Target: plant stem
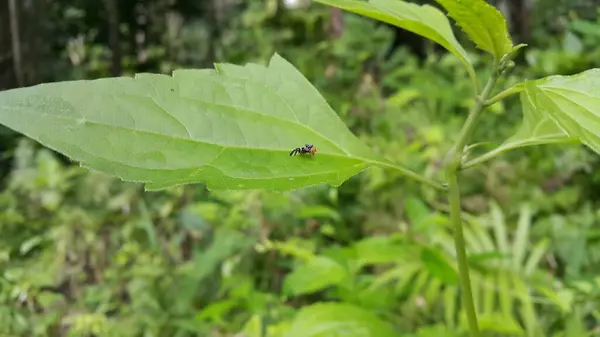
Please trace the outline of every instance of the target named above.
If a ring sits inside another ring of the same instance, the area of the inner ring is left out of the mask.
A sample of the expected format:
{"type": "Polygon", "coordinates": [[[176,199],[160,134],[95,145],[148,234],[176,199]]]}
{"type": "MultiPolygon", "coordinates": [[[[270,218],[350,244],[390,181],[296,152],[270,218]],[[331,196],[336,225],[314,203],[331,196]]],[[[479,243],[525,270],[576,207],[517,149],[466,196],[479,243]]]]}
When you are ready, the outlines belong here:
{"type": "Polygon", "coordinates": [[[462,301],[467,317],[470,333],[472,337],[479,337],[479,331],[476,312],[473,300],[469,271],[462,225],[461,210],[460,191],[458,181],[457,173],[461,166],[464,148],[466,144],[469,140],[475,128],[478,118],[486,105],[486,101],[494,86],[498,77],[498,68],[495,67],[486,85],[473,106],[463,126],[456,142],[449,152],[445,162],[446,173],[446,177],[448,185],[448,198],[450,206],[450,215],[451,221],[454,226],[454,238],[457,257],[460,280],[462,291],[462,301]]]}
{"type": "Polygon", "coordinates": [[[378,161],[367,161],[373,164],[382,168],[387,168],[395,170],[406,176],[424,184],[439,190],[445,191],[447,189],[446,185],[438,181],[428,178],[409,169],[402,166],[395,165],[391,163],[389,163],[378,161]]]}
{"type": "Polygon", "coordinates": [[[472,108],[461,130],[458,138],[452,149],[450,150],[447,165],[454,166],[458,170],[462,156],[464,147],[469,140],[474,130],[478,118],[486,104],[485,103],[493,88],[499,75],[494,71],[480,95],[476,99],[475,105],[472,108]]]}
{"type": "MultiPolygon", "coordinates": [[[[477,166],[498,156],[505,152],[518,147],[522,147],[536,145],[540,144],[533,142],[528,142],[524,141],[522,142],[517,142],[511,143],[510,147],[501,146],[472,159],[465,162],[461,164],[461,170],[465,170],[477,166]]],[[[551,144],[561,144],[572,143],[576,144],[580,141],[576,139],[567,139],[560,137],[556,137],[554,138],[544,138],[542,144],[546,145],[551,144]]]]}
{"type": "Polygon", "coordinates": [[[466,246],[463,233],[461,213],[460,193],[456,170],[450,170],[447,172],[448,186],[448,197],[450,205],[450,213],[451,221],[454,226],[454,240],[457,257],[460,281],[462,290],[462,301],[467,317],[470,333],[472,337],[479,337],[479,330],[476,311],[474,305],[468,264],[465,246],[466,246]]]}
{"type": "Polygon", "coordinates": [[[509,88],[504,90],[491,98],[490,99],[485,101],[485,106],[488,106],[493,104],[515,94],[517,94],[523,91],[524,91],[524,85],[523,83],[519,83],[509,88]]]}

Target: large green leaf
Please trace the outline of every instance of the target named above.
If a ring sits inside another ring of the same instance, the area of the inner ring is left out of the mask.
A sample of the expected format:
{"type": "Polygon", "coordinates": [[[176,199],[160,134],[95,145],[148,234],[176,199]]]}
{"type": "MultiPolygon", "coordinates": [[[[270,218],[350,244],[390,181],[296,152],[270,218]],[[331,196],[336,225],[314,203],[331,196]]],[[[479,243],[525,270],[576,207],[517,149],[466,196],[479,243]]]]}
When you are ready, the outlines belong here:
{"type": "Polygon", "coordinates": [[[523,120],[521,125],[517,132],[505,141],[498,147],[491,151],[462,165],[466,168],[476,165],[495,157],[507,151],[518,148],[537,145],[579,142],[576,138],[571,137],[559,127],[552,117],[537,106],[535,101],[528,92],[522,92],[520,95],[523,113],[523,120]]]}
{"type": "Polygon", "coordinates": [[[498,60],[503,56],[512,50],[513,45],[507,29],[507,24],[502,13],[493,6],[489,5],[483,0],[435,0],[442,5],[473,42],[481,49],[491,54],[498,60]]]}
{"type": "Polygon", "coordinates": [[[283,190],[324,183],[338,185],[353,175],[373,165],[393,167],[419,179],[417,175],[404,168],[393,165],[372,151],[350,132],[338,116],[308,80],[289,63],[278,55],[274,55],[267,67],[255,64],[246,65],[218,64],[215,69],[174,71],[173,75],[141,74],[133,78],[110,78],[91,81],[62,82],[0,92],[0,123],[26,135],[80,162],[83,166],[115,175],[125,180],[145,182],[148,189],[158,189],[185,183],[206,182],[211,189],[251,189],[262,188],[283,190]],[[314,157],[288,155],[291,150],[311,142],[319,151],[314,157]]]}
{"type": "Polygon", "coordinates": [[[289,331],[284,337],[394,337],[398,336],[388,324],[380,319],[371,312],[363,309],[359,307],[343,303],[317,303],[302,309],[296,317],[289,331]]]}
{"type": "Polygon", "coordinates": [[[329,286],[338,284],[346,278],[347,272],[345,268],[335,261],[326,257],[320,256],[316,256],[297,268],[287,276],[284,282],[284,290],[287,294],[294,295],[300,295],[319,291],[329,286]]]}
{"type": "Polygon", "coordinates": [[[459,58],[466,68],[475,85],[476,85],[476,75],[466,52],[456,39],[453,33],[452,28],[446,16],[441,11],[434,7],[427,5],[422,6],[398,0],[371,0],[367,1],[357,0],[314,0],[317,2],[375,19],[398,27],[412,32],[427,38],[439,44],[459,58]]]}
{"type": "Polygon", "coordinates": [[[534,81],[525,82],[525,89],[539,113],[550,117],[567,136],[578,140],[589,147],[597,153],[600,153],[600,69],[593,69],[571,76],[553,76],[534,81]]]}

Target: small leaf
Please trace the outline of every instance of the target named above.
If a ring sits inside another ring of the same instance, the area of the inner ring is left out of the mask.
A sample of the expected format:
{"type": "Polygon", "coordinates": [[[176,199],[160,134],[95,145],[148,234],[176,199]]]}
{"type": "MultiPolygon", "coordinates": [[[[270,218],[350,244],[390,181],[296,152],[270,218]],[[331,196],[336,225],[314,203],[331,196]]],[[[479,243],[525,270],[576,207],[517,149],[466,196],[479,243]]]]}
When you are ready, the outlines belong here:
{"type": "Polygon", "coordinates": [[[25,255],[28,253],[43,242],[43,237],[41,236],[35,236],[31,238],[22,243],[20,247],[20,253],[21,255],[25,255]]]}
{"type": "Polygon", "coordinates": [[[284,336],[286,337],[394,337],[398,336],[389,324],[383,321],[371,312],[350,304],[340,303],[319,303],[303,308],[295,318],[291,328],[284,336]]]}
{"type": "Polygon", "coordinates": [[[352,134],[319,93],[301,73],[276,53],[267,67],[255,64],[246,65],[218,64],[215,70],[177,70],[172,75],[140,74],[133,78],[109,78],[90,81],[59,82],[0,92],[0,123],[80,162],[82,166],[114,175],[126,180],[146,183],[146,189],[159,189],[181,184],[204,182],[212,189],[260,189],[285,190],[324,183],[336,186],[370,166],[379,165],[399,170],[418,179],[418,175],[405,168],[395,166],[371,150],[352,134]],[[319,150],[315,157],[289,156],[291,150],[310,142],[319,150]]]}
{"type": "Polygon", "coordinates": [[[320,218],[328,219],[336,221],[340,221],[341,217],[337,211],[329,207],[321,205],[316,205],[314,206],[305,206],[299,209],[296,216],[301,219],[320,218]]]}
{"type": "Polygon", "coordinates": [[[327,287],[341,283],[347,277],[347,272],[345,268],[333,260],[322,256],[318,256],[311,259],[306,263],[297,268],[287,276],[284,282],[284,292],[291,295],[300,295],[319,291],[327,287]]]}
{"type": "Polygon", "coordinates": [[[482,331],[486,331],[509,335],[516,335],[521,336],[525,334],[525,332],[514,319],[510,316],[505,315],[498,313],[486,313],[481,315],[478,319],[479,324],[482,331]]]}
{"type": "Polygon", "coordinates": [[[495,280],[492,273],[488,273],[490,274],[481,277],[481,281],[480,283],[482,295],[482,301],[481,312],[486,313],[493,312],[496,307],[496,288],[492,286],[492,287],[488,286],[488,282],[493,284],[495,280]]]}
{"type": "Polygon", "coordinates": [[[476,75],[466,52],[456,39],[454,35],[450,24],[444,13],[432,6],[428,5],[421,6],[414,4],[398,0],[371,0],[367,1],[357,0],[314,0],[317,2],[355,13],[384,22],[415,33],[431,40],[439,44],[458,57],[465,67],[475,86],[477,86],[476,75]]]}
{"type": "Polygon", "coordinates": [[[553,76],[534,81],[525,82],[525,89],[539,113],[550,117],[563,131],[568,136],[578,140],[596,152],[600,154],[600,69],[593,69],[571,76],[553,76]]]}
{"type": "Polygon", "coordinates": [[[474,43],[481,49],[491,54],[498,60],[503,56],[512,50],[513,44],[509,35],[505,18],[499,10],[482,0],[435,0],[439,3],[447,10],[449,14],[457,23],[474,43]]]}
{"type": "Polygon", "coordinates": [[[500,253],[505,254],[509,254],[509,248],[508,239],[505,220],[504,214],[502,210],[498,204],[494,202],[491,202],[490,205],[491,212],[490,216],[491,226],[493,230],[496,241],[497,249],[500,253]]]}
{"type": "Polygon", "coordinates": [[[560,310],[563,315],[566,315],[572,312],[575,307],[574,305],[575,295],[576,290],[570,289],[565,289],[557,290],[547,287],[537,287],[536,290],[542,294],[554,305],[560,310]]]}
{"type": "Polygon", "coordinates": [[[581,308],[577,306],[573,308],[573,314],[566,318],[565,336],[582,337],[591,337],[596,332],[589,332],[582,314],[581,313],[581,308]]]}
{"type": "Polygon", "coordinates": [[[498,292],[499,305],[502,315],[506,317],[512,317],[512,293],[510,285],[509,275],[504,272],[499,272],[496,276],[497,280],[498,292]]]}
{"type": "Polygon", "coordinates": [[[440,253],[429,248],[423,248],[421,255],[421,260],[431,274],[448,284],[458,284],[458,277],[456,271],[440,253]]]}
{"type": "Polygon", "coordinates": [[[525,327],[527,331],[527,335],[532,336],[541,335],[542,333],[539,322],[536,316],[535,308],[533,303],[530,289],[519,276],[512,274],[512,288],[520,302],[518,310],[525,327]]]}
{"type": "Polygon", "coordinates": [[[197,313],[195,318],[197,321],[201,321],[205,320],[218,322],[229,312],[239,304],[237,300],[228,299],[211,303],[205,306],[201,311],[197,313]]]}
{"type": "Polygon", "coordinates": [[[446,324],[450,329],[454,328],[457,309],[457,302],[458,292],[456,287],[447,287],[443,290],[444,294],[444,319],[446,324]]]}
{"type": "Polygon", "coordinates": [[[600,37],[600,25],[597,23],[588,21],[580,20],[574,20],[570,22],[569,27],[573,30],[584,35],[600,37]]]}
{"type": "Polygon", "coordinates": [[[542,259],[548,248],[550,240],[546,238],[536,244],[533,248],[528,258],[524,265],[523,270],[524,274],[528,276],[532,275],[536,269],[542,259]]]}
{"type": "Polygon", "coordinates": [[[465,234],[472,232],[475,239],[478,243],[480,250],[479,252],[489,252],[496,251],[496,247],[493,242],[493,239],[488,231],[480,224],[474,221],[471,225],[465,228],[465,234]]]}
{"type": "Polygon", "coordinates": [[[387,99],[387,105],[391,108],[399,109],[403,107],[414,100],[418,99],[422,96],[422,92],[416,89],[406,89],[402,88],[404,89],[398,91],[398,92],[387,99]]]}
{"type": "Polygon", "coordinates": [[[388,263],[410,257],[408,256],[411,252],[411,247],[407,247],[406,244],[402,244],[395,238],[388,236],[375,236],[366,238],[356,243],[355,246],[359,266],[388,263]]]}
{"type": "Polygon", "coordinates": [[[494,261],[499,261],[510,258],[508,254],[504,254],[496,251],[491,251],[489,252],[477,253],[473,254],[469,254],[468,259],[470,265],[484,269],[488,268],[493,266],[494,261]]]}
{"type": "Polygon", "coordinates": [[[253,315],[246,323],[244,326],[243,331],[243,335],[247,337],[263,337],[263,329],[264,329],[262,320],[261,316],[257,315],[253,315]]]}
{"type": "Polygon", "coordinates": [[[513,251],[513,266],[514,270],[521,271],[522,268],[524,268],[524,260],[527,248],[529,236],[529,230],[531,226],[531,222],[532,218],[531,209],[527,204],[522,205],[517,228],[514,239],[512,251],[513,251]]]}

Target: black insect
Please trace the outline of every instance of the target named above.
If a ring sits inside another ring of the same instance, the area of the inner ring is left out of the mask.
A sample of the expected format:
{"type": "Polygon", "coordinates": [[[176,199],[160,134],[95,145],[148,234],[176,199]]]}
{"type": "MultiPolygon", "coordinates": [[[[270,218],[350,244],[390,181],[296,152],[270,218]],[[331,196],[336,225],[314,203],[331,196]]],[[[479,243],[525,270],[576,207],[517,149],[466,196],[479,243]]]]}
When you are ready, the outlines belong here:
{"type": "Polygon", "coordinates": [[[293,155],[299,154],[303,155],[305,154],[309,154],[314,156],[317,150],[312,144],[305,144],[305,146],[296,148],[290,152],[290,156],[295,156],[293,155]]]}

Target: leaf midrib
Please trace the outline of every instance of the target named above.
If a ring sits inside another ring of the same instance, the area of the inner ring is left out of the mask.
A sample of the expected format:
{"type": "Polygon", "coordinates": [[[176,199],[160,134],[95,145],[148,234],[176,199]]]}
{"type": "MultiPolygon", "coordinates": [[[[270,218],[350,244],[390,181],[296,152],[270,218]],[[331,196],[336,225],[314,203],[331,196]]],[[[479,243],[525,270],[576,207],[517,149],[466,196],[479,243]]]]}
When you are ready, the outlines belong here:
{"type": "MultiPolygon", "coordinates": [[[[260,150],[274,152],[279,152],[288,153],[288,150],[283,150],[279,148],[252,147],[248,147],[233,145],[225,145],[189,138],[185,138],[178,136],[173,136],[142,129],[136,129],[115,125],[106,124],[101,122],[86,119],[82,125],[88,124],[92,124],[110,128],[118,129],[130,132],[134,132],[167,138],[175,140],[210,145],[222,148],[230,149],[251,150],[260,150]]],[[[333,153],[321,152],[321,154],[336,157],[366,160],[370,160],[372,159],[358,157],[350,155],[345,156],[333,153]]],[[[52,115],[48,115],[45,117],[51,118],[69,120],[73,119],[52,115]]]]}
{"type": "MultiPolygon", "coordinates": [[[[339,174],[339,170],[328,170],[317,173],[310,174],[290,175],[280,175],[269,177],[254,178],[248,177],[238,177],[227,174],[221,169],[212,165],[212,164],[220,155],[223,151],[213,158],[210,163],[200,166],[196,166],[194,165],[187,167],[172,169],[149,168],[133,165],[116,160],[106,158],[89,152],[75,145],[81,151],[93,157],[110,162],[114,162],[126,167],[143,170],[147,170],[156,172],[165,171],[176,171],[197,168],[194,172],[184,177],[180,180],[132,180],[130,181],[143,182],[159,182],[165,184],[200,181],[197,177],[189,177],[197,174],[206,167],[212,168],[219,172],[224,176],[232,179],[253,180],[287,179],[290,178],[298,179],[322,175],[327,175],[335,173],[339,174]]],[[[359,161],[351,167],[363,165],[368,163],[363,161],[359,161]]],[[[111,172],[107,170],[103,170],[101,171],[111,172]]]]}
{"type": "MultiPolygon", "coordinates": [[[[273,152],[281,152],[287,154],[289,150],[284,150],[275,148],[253,147],[247,147],[231,145],[224,145],[193,139],[167,135],[147,130],[126,128],[122,126],[112,125],[86,119],[82,125],[88,124],[92,124],[110,128],[114,128],[130,132],[134,132],[173,139],[174,140],[211,145],[217,147],[228,149],[251,150],[255,150],[273,152]]],[[[380,164],[393,164],[358,156],[355,156],[350,154],[346,156],[334,153],[320,152],[319,156],[327,156],[336,158],[353,159],[363,163],[380,164]]],[[[74,119],[55,115],[47,115],[44,117],[71,121],[74,119]]],[[[112,160],[95,155],[85,151],[78,146],[83,151],[90,155],[110,161],[112,160]]],[[[133,167],[147,169],[142,167],[132,166],[133,167]]]]}

